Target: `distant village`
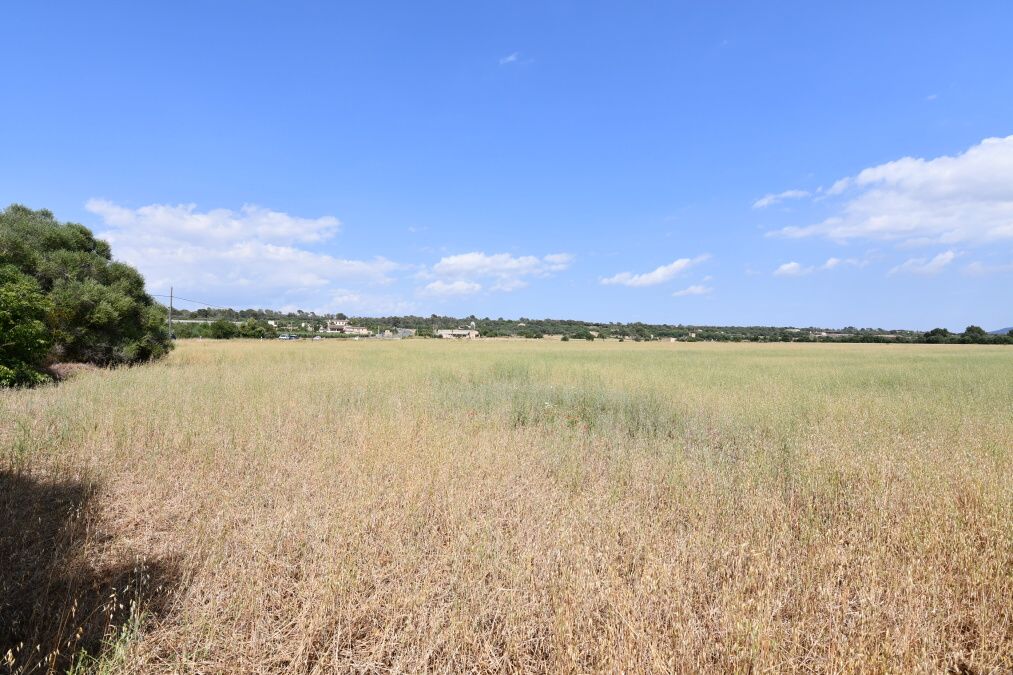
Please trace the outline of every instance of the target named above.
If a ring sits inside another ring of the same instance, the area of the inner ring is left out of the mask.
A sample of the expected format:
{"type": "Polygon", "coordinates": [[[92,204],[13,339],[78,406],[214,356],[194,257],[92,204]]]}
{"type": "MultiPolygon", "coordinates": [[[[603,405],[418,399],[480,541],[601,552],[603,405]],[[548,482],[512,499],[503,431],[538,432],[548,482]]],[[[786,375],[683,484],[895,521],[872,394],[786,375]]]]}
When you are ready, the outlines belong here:
{"type": "MultiPolygon", "coordinates": [[[[367,327],[352,325],[348,319],[329,319],[321,326],[320,322],[300,321],[297,325],[302,331],[314,333],[335,334],[357,337],[376,337],[386,339],[401,339],[415,337],[418,329],[408,328],[378,329],[374,331],[367,327]]],[[[473,339],[479,337],[479,332],[473,327],[467,328],[439,329],[434,332],[435,337],[449,339],[473,339]]],[[[281,330],[291,327],[291,322],[280,319],[271,319],[266,322],[276,329],[281,330]]],[[[279,339],[291,339],[292,335],[281,333],[279,339]]]]}
{"type": "MultiPolygon", "coordinates": [[[[176,337],[203,337],[220,338],[243,337],[275,338],[283,340],[305,339],[321,339],[328,337],[383,339],[398,340],[420,336],[417,328],[355,325],[348,318],[276,318],[264,319],[212,318],[208,317],[194,318],[193,313],[184,313],[172,320],[172,331],[176,337]]],[[[452,328],[433,328],[426,330],[424,336],[445,339],[469,340],[480,338],[480,333],[473,322],[467,326],[452,328]]]]}
{"type": "Polygon", "coordinates": [[[572,320],[540,319],[521,317],[517,319],[437,316],[349,317],[340,313],[322,315],[305,311],[284,312],[260,309],[205,308],[193,310],[175,308],[172,317],[172,332],[177,337],[293,339],[380,339],[433,338],[457,340],[469,340],[493,338],[524,338],[568,340],[583,340],[693,342],[845,342],[1013,344],[1013,335],[1008,328],[988,332],[977,326],[968,326],[963,332],[951,332],[943,328],[921,331],[904,329],[858,328],[851,326],[840,328],[756,326],[712,326],[607,322],[599,323],[572,320]]]}

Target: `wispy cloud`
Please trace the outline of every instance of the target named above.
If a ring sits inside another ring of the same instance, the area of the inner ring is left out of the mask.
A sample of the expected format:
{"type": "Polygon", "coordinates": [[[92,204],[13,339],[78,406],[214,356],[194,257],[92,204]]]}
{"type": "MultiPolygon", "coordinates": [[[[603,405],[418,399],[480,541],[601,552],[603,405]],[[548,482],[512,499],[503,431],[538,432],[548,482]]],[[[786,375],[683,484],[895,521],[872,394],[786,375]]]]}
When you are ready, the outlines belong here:
{"type": "Polygon", "coordinates": [[[949,250],[935,256],[931,259],[925,258],[912,258],[897,266],[890,270],[890,275],[904,273],[931,276],[939,273],[952,262],[958,256],[953,250],[949,250]]]}
{"type": "Polygon", "coordinates": [[[481,284],[460,279],[451,281],[437,280],[426,285],[423,290],[424,294],[440,296],[467,295],[473,294],[482,290],[481,284]]]}
{"type": "Polygon", "coordinates": [[[815,269],[811,266],[805,266],[792,260],[791,262],[783,263],[773,272],[774,276],[786,277],[801,276],[811,273],[815,269]]]}
{"type": "Polygon", "coordinates": [[[678,297],[697,296],[709,294],[713,291],[713,288],[700,284],[695,284],[672,293],[672,297],[678,297]]]}
{"type": "Polygon", "coordinates": [[[630,272],[622,272],[609,277],[600,279],[600,283],[606,285],[622,285],[630,287],[641,287],[657,285],[670,280],[682,272],[709,259],[709,254],[705,254],[692,258],[680,258],[666,265],[662,265],[649,272],[637,274],[630,272]]]}
{"type": "MultiPolygon", "coordinates": [[[[326,312],[338,310],[347,313],[360,312],[370,315],[400,315],[418,312],[419,308],[415,303],[404,299],[396,295],[366,293],[354,290],[340,288],[335,290],[328,303],[319,311],[326,312]]],[[[297,306],[293,309],[306,309],[297,306]]]]}
{"type": "Polygon", "coordinates": [[[520,52],[513,52],[501,58],[500,57],[499,62],[500,65],[506,65],[518,62],[520,58],[520,52]]]}
{"type": "Polygon", "coordinates": [[[831,257],[826,260],[824,264],[819,267],[823,270],[832,270],[847,267],[866,267],[870,262],[868,254],[863,258],[856,258],[852,257],[846,258],[831,257]]]}
{"type": "Polygon", "coordinates": [[[1013,262],[1008,263],[992,264],[979,261],[973,261],[964,268],[965,273],[974,276],[988,276],[994,274],[1001,274],[1013,272],[1013,262]]]}
{"type": "Polygon", "coordinates": [[[810,192],[803,190],[793,189],[777,193],[773,193],[765,195],[756,201],[752,205],[754,209],[760,209],[768,207],[787,200],[798,199],[804,198],[810,196],[810,192]]]}
{"type": "Polygon", "coordinates": [[[866,267],[870,262],[869,253],[863,258],[856,258],[852,257],[846,258],[830,257],[823,263],[819,265],[805,265],[796,261],[793,261],[782,264],[774,270],[773,275],[783,277],[802,276],[819,271],[829,271],[841,269],[847,267],[855,267],[859,268],[866,267]]]}
{"type": "Polygon", "coordinates": [[[830,196],[850,195],[833,215],[818,223],[800,227],[786,227],[769,234],[792,238],[820,236],[839,241],[857,239],[897,241],[909,245],[965,243],[971,245],[1013,239],[1013,135],[1003,138],[988,138],[959,155],[923,159],[907,157],[865,169],[854,176],[840,179],[825,193],[830,196]]]}

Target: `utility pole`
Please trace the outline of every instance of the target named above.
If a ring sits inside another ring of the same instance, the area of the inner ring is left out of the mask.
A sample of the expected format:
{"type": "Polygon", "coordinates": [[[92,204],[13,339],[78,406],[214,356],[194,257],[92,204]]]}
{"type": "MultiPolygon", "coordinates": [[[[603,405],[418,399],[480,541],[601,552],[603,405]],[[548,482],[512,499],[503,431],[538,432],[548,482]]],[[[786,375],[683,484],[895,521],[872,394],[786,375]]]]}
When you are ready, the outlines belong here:
{"type": "Polygon", "coordinates": [[[172,335],[172,322],[173,300],[173,287],[170,286],[170,300],[168,314],[168,327],[171,338],[172,335]]]}

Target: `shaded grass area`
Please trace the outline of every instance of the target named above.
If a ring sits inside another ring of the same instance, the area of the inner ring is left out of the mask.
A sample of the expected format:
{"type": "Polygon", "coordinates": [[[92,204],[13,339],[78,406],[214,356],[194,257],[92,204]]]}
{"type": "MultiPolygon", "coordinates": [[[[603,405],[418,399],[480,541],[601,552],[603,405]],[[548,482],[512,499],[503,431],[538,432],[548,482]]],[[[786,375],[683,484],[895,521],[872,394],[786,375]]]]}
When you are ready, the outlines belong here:
{"type": "Polygon", "coordinates": [[[164,610],[164,601],[177,578],[173,563],[163,560],[148,560],[139,554],[132,560],[96,560],[92,554],[107,535],[97,529],[92,503],[98,488],[87,481],[66,479],[46,480],[27,473],[0,471],[0,568],[4,569],[0,585],[0,652],[5,670],[13,673],[62,672],[98,656],[122,627],[145,616],[155,616],[164,610]]]}
{"type": "MultiPolygon", "coordinates": [[[[116,577],[116,566],[141,557],[153,580],[133,595],[145,611],[95,620],[88,648],[109,672],[303,672],[416,670],[547,671],[1000,671],[1013,667],[1013,359],[1001,348],[881,345],[705,345],[407,341],[310,344],[183,342],[168,360],[147,367],[85,374],[59,387],[0,394],[0,411],[14,423],[0,429],[6,476],[26,476],[35,507],[6,506],[21,524],[46,513],[54,525],[29,548],[60,561],[50,572],[18,576],[19,625],[51,630],[50,645],[69,634],[34,611],[89,588],[136,588],[137,576],[116,577]],[[46,489],[79,484],[82,492],[49,498],[46,489]],[[51,593],[66,579],[81,579],[70,593],[51,593]]],[[[10,537],[30,537],[19,525],[10,537]]]]}

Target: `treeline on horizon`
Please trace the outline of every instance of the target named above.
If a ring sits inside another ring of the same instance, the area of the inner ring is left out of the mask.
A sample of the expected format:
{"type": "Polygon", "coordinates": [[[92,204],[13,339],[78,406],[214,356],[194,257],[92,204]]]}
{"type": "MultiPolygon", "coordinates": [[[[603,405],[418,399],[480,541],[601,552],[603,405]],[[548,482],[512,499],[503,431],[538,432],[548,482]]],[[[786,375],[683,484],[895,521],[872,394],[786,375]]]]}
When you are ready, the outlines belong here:
{"type": "Polygon", "coordinates": [[[516,319],[442,316],[434,314],[426,317],[412,315],[375,317],[348,316],[343,313],[321,314],[301,310],[287,312],[265,309],[204,308],[196,310],[174,309],[173,314],[177,319],[207,321],[207,324],[174,324],[176,337],[275,337],[279,330],[295,334],[312,334],[325,328],[328,320],[346,319],[352,324],[366,327],[378,333],[399,328],[415,329],[419,337],[432,337],[435,330],[474,326],[483,337],[514,337],[541,338],[547,335],[559,335],[571,340],[610,339],[642,341],[675,339],[689,341],[815,342],[902,343],[1013,344],[1013,335],[994,335],[977,326],[968,326],[963,333],[954,333],[942,327],[927,332],[897,329],[843,327],[839,329],[812,327],[801,328],[768,326],[708,326],[611,322],[597,323],[576,320],[520,318],[516,319]],[[276,322],[277,327],[267,324],[268,320],[276,322]]]}
{"type": "MultiPolygon", "coordinates": [[[[109,244],[78,223],[57,221],[52,212],[14,204],[0,211],[0,386],[30,386],[50,380],[59,363],[88,363],[103,366],[137,363],[162,357],[172,348],[167,309],[146,291],[143,277],[131,266],[114,261],[109,244]]],[[[348,319],[379,334],[401,328],[414,329],[420,337],[432,337],[437,330],[473,325],[484,337],[537,337],[557,334],[565,340],[586,339],[787,342],[869,342],[1013,344],[1013,332],[995,336],[974,325],[959,334],[940,328],[926,332],[845,327],[839,330],[763,326],[735,327],[631,323],[593,323],[574,320],[437,316],[347,317],[343,314],[319,315],[313,312],[210,308],[192,310],[172,309],[178,319],[199,321],[172,325],[174,337],[243,338],[273,338],[281,331],[309,336],[324,329],[328,319],[348,319]]]]}

